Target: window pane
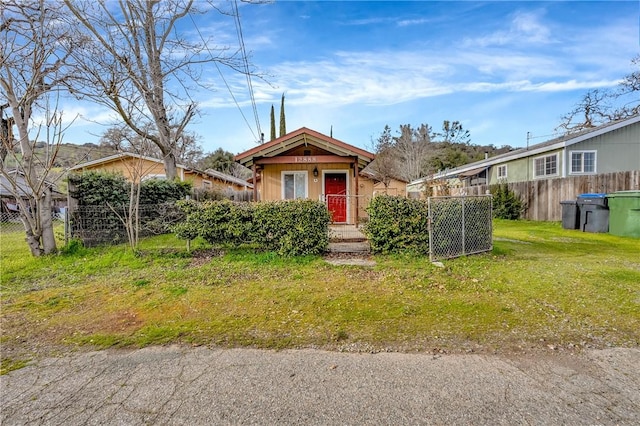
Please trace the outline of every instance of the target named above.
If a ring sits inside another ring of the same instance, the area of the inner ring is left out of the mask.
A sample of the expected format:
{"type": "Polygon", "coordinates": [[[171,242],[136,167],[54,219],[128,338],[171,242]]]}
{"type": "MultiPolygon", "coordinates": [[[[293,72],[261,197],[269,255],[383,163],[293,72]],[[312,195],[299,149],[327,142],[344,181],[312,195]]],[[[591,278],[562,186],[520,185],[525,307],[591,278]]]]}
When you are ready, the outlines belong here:
{"type": "Polygon", "coordinates": [[[295,198],[305,198],[306,180],[306,175],[304,174],[296,174],[295,177],[295,198]]]}
{"type": "Polygon", "coordinates": [[[551,175],[556,174],[557,170],[556,160],[556,156],[554,155],[552,156],[546,157],[546,175],[551,175]]]}
{"type": "Polygon", "coordinates": [[[572,153],[571,158],[571,172],[574,173],[578,173],[582,171],[582,153],[572,153]]]}
{"type": "Polygon", "coordinates": [[[293,199],[295,195],[294,190],[294,176],[296,175],[290,174],[285,174],[284,177],[284,198],[287,199],[293,199]]]}
{"type": "Polygon", "coordinates": [[[595,152],[588,152],[583,154],[584,161],[583,168],[583,172],[588,173],[594,173],[595,171],[595,152]]]}
{"type": "Polygon", "coordinates": [[[535,167],[535,176],[543,176],[545,171],[545,160],[544,158],[534,159],[535,167]]]}

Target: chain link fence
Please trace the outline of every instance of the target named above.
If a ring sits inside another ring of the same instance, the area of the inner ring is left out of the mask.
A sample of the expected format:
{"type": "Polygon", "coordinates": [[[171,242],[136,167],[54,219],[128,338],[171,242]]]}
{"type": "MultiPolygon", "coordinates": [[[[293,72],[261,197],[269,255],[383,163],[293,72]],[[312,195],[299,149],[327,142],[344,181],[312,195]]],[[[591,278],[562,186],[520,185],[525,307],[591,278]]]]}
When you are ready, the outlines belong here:
{"type": "MultiPolygon", "coordinates": [[[[25,229],[23,223],[18,212],[10,211],[12,212],[2,212],[0,218],[0,235],[6,235],[14,233],[20,233],[25,234],[25,229]]],[[[64,214],[58,213],[52,213],[53,224],[55,228],[56,227],[64,225],[65,219],[64,214]]]]}
{"type": "Polygon", "coordinates": [[[137,221],[135,215],[130,212],[129,205],[115,206],[104,205],[100,206],[81,206],[74,209],[69,215],[68,238],[81,240],[86,247],[96,246],[102,244],[115,244],[126,243],[128,239],[127,226],[137,228],[139,237],[145,237],[170,233],[173,226],[184,219],[184,213],[174,204],[169,203],[165,204],[141,205],[138,208],[137,221]]]}
{"type": "Polygon", "coordinates": [[[435,197],[429,197],[428,204],[430,221],[429,230],[430,260],[433,261],[463,256],[492,250],[492,198],[490,194],[481,196],[435,197]]]}

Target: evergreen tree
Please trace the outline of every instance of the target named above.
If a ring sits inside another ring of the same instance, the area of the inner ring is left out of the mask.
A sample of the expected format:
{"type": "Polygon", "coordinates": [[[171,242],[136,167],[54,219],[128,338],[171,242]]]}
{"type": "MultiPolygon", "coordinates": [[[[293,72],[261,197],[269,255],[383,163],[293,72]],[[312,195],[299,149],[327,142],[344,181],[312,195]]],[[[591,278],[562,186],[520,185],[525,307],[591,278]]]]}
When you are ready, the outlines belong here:
{"type": "Polygon", "coordinates": [[[275,118],[275,115],[273,103],[271,107],[270,118],[270,125],[271,127],[270,140],[272,140],[276,139],[275,118]]]}
{"type": "Polygon", "coordinates": [[[281,101],[280,122],[280,137],[284,136],[286,133],[285,110],[284,112],[284,98],[285,100],[284,93],[282,95],[281,101]]]}

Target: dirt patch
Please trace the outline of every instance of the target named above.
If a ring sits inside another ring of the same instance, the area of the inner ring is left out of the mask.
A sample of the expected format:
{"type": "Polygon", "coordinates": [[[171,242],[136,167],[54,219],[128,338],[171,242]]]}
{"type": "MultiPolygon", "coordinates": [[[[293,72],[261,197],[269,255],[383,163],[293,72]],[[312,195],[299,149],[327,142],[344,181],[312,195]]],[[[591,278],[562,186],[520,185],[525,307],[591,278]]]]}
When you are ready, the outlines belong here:
{"type": "Polygon", "coordinates": [[[192,267],[198,267],[211,262],[212,259],[224,256],[224,251],[219,249],[201,249],[195,250],[192,254],[192,259],[190,265],[192,267]]]}
{"type": "Polygon", "coordinates": [[[333,252],[325,255],[323,258],[327,263],[334,265],[343,265],[362,266],[366,267],[375,266],[376,263],[372,256],[367,254],[351,253],[347,253],[333,252]]]}

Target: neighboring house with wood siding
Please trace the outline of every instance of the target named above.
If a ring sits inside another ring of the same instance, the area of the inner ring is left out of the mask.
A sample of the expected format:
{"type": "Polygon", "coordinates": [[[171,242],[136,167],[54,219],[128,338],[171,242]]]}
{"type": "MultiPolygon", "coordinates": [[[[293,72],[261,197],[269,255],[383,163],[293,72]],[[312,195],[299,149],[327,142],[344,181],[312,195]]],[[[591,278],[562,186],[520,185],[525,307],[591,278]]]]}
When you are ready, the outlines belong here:
{"type": "Polygon", "coordinates": [[[465,192],[465,188],[502,183],[513,183],[614,173],[640,170],[640,114],[630,118],[613,122],[578,133],[563,136],[544,142],[452,169],[443,171],[412,182],[408,185],[408,192],[422,192],[428,187],[438,189],[444,180],[457,193],[465,192]]]}
{"type": "MultiPolygon", "coordinates": [[[[76,165],[70,169],[71,172],[80,173],[86,171],[102,171],[122,174],[127,180],[139,182],[148,179],[156,178],[161,179],[166,179],[163,160],[131,153],[119,153],[114,155],[76,165]]],[[[191,182],[194,189],[217,190],[251,190],[253,185],[242,179],[212,170],[202,171],[177,164],[177,177],[182,181],[191,182]]]]}
{"type": "MultiPolygon", "coordinates": [[[[362,173],[363,169],[374,160],[374,154],[308,128],[300,128],[281,137],[239,154],[235,158],[240,164],[251,169],[253,174],[250,180],[254,185],[254,199],[269,201],[301,198],[324,201],[332,214],[333,223],[354,224],[367,215],[365,209],[375,190],[380,191],[381,183],[362,173]]],[[[394,180],[394,192],[405,194],[406,183],[394,180]]]]}

